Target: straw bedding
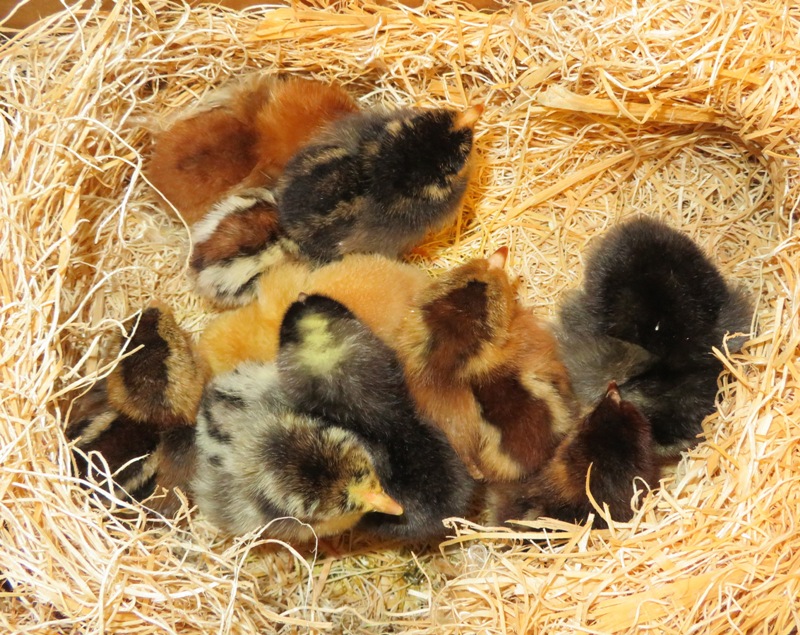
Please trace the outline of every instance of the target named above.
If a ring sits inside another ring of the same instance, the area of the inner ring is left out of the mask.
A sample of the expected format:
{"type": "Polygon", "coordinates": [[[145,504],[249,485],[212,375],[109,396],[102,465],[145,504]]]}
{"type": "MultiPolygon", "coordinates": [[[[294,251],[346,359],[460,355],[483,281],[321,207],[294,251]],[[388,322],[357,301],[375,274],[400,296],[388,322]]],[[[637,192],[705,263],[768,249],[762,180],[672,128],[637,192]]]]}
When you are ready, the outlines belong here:
{"type": "Polygon", "coordinates": [[[419,11],[352,1],[317,10],[304,5],[238,14],[210,6],[191,9],[159,2],[118,3],[113,11],[63,12],[0,47],[0,195],[2,324],[0,430],[0,565],[13,590],[0,592],[0,630],[7,632],[319,632],[506,633],[539,632],[788,633],[800,626],[800,407],[800,241],[796,228],[800,191],[800,7],[792,0],[718,2],[586,0],[520,5],[485,14],[446,1],[429,1],[419,11]],[[453,538],[437,549],[339,543],[346,556],[321,558],[254,536],[226,539],[186,506],[176,522],[149,523],[135,506],[127,523],[101,505],[72,478],[63,431],[73,399],[108,370],[107,341],[125,319],[156,295],[174,306],[183,325],[196,334],[210,315],[186,283],[188,232],[175,215],[162,211],[142,174],[153,131],[228,77],[255,67],[341,81],[366,104],[486,104],[476,140],[479,156],[474,185],[457,225],[430,238],[414,257],[424,267],[437,270],[506,243],[511,249],[511,269],[523,276],[522,295],[544,316],[551,315],[558,296],[580,280],[582,255],[590,239],[634,211],[661,217],[688,233],[757,296],[757,335],[742,353],[726,360],[716,413],[705,421],[707,440],[686,456],[630,522],[601,531],[546,521],[530,524],[521,535],[453,521],[453,538]]]}

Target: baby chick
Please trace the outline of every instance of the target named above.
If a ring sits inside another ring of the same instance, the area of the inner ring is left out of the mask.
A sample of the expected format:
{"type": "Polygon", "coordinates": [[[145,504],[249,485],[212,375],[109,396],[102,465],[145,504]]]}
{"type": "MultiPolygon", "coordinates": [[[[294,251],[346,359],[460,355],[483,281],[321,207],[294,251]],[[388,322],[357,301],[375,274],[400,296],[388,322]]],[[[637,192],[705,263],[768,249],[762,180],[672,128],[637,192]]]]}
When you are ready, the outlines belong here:
{"type": "Polygon", "coordinates": [[[195,276],[195,288],[198,293],[225,307],[243,305],[253,301],[257,293],[257,281],[264,271],[277,263],[284,261],[287,255],[280,241],[281,233],[271,191],[265,188],[258,188],[229,194],[213,207],[209,213],[192,228],[193,250],[191,266],[195,276]]]}
{"type": "Polygon", "coordinates": [[[267,534],[278,539],[301,542],[340,533],[352,527],[368,512],[401,515],[404,509],[383,490],[370,452],[354,433],[293,409],[274,364],[244,363],[231,372],[215,377],[205,392],[198,418],[198,466],[193,488],[200,510],[222,529],[233,534],[246,533],[268,525],[267,534]]]}
{"type": "Polygon", "coordinates": [[[115,481],[114,490],[121,496],[128,495],[137,500],[143,500],[155,491],[156,462],[150,458],[159,443],[159,430],[155,424],[134,420],[108,406],[105,382],[99,382],[78,403],[71,422],[65,432],[67,439],[75,442],[75,446],[83,451],[73,454],[80,478],[86,478],[90,474],[101,474],[106,464],[115,481]]]}
{"type": "Polygon", "coordinates": [[[282,227],[304,257],[319,263],[331,261],[352,252],[373,252],[395,257],[419,241],[429,229],[440,226],[456,214],[465,193],[470,172],[473,142],[473,128],[482,111],[481,107],[473,107],[462,113],[444,109],[426,110],[405,109],[385,114],[373,112],[349,116],[338,121],[298,152],[288,164],[277,190],[278,210],[282,227]]]}
{"type": "Polygon", "coordinates": [[[474,475],[491,480],[515,480],[538,469],[552,455],[558,442],[571,427],[576,412],[567,371],[558,358],[555,338],[516,298],[515,290],[504,270],[507,248],[501,248],[487,259],[476,259],[442,275],[419,296],[416,310],[409,313],[399,337],[398,350],[406,368],[412,393],[423,412],[439,425],[474,475]]]}
{"type": "Polygon", "coordinates": [[[323,295],[312,295],[295,302],[287,311],[280,329],[280,349],[277,364],[285,389],[293,403],[309,415],[321,417],[357,435],[369,449],[378,475],[388,494],[402,506],[404,513],[394,517],[375,514],[364,517],[356,528],[371,535],[408,540],[429,539],[444,535],[443,519],[453,516],[464,516],[468,509],[474,485],[464,466],[439,430],[418,415],[406,385],[402,368],[394,352],[383,343],[344,305],[323,295]]]}
{"type": "MultiPolygon", "coordinates": [[[[696,442],[703,418],[713,411],[718,377],[723,365],[712,354],[712,347],[721,347],[727,333],[749,333],[751,306],[743,292],[727,284],[714,265],[689,237],[659,221],[645,217],[638,217],[616,227],[600,240],[587,259],[583,288],[571,294],[561,306],[559,334],[562,355],[583,401],[596,400],[598,388],[605,382],[616,380],[624,397],[637,405],[650,421],[659,454],[673,456],[696,442]]],[[[728,349],[737,352],[744,342],[744,336],[728,339],[728,349]]]]}
{"type": "Polygon", "coordinates": [[[223,313],[210,322],[201,336],[198,348],[215,375],[232,370],[243,361],[273,361],[277,355],[279,328],[285,312],[301,292],[327,295],[347,306],[381,339],[391,344],[402,327],[407,311],[412,309],[417,296],[430,282],[429,276],[417,267],[375,254],[350,254],[340,260],[316,269],[302,262],[281,262],[267,271],[257,283],[258,295],[257,302],[223,313]]]}
{"type": "Polygon", "coordinates": [[[297,77],[277,77],[268,73],[256,72],[231,81],[208,96],[188,115],[157,136],[147,172],[150,181],[165,199],[175,207],[189,224],[195,223],[232,188],[270,187],[280,177],[288,160],[325,125],[358,110],[352,98],[340,87],[297,77]]]}
{"type": "Polygon", "coordinates": [[[176,322],[171,310],[164,305],[154,304],[129,322],[129,328],[133,330],[127,341],[118,343],[121,354],[130,353],[121,359],[108,378],[108,402],[114,409],[135,421],[143,422],[163,428],[179,425],[193,425],[205,381],[204,367],[199,357],[195,354],[189,337],[176,322]]]}
{"type": "Polygon", "coordinates": [[[105,382],[97,384],[78,404],[66,434],[84,454],[74,453],[79,475],[85,477],[91,472],[98,472],[104,460],[114,476],[117,495],[124,493],[137,500],[144,500],[156,491],[166,490],[166,496],[147,504],[164,514],[171,514],[181,503],[173,489],[186,489],[194,469],[194,420],[205,380],[204,366],[193,350],[188,335],[178,326],[170,309],[164,305],[153,305],[129,322],[130,338],[117,344],[117,349],[130,354],[120,360],[105,382]]]}
{"type": "MultiPolygon", "coordinates": [[[[659,473],[657,458],[654,453],[650,425],[647,419],[633,403],[622,399],[616,384],[611,383],[604,397],[571,434],[561,442],[552,460],[525,482],[493,485],[491,495],[495,523],[510,520],[531,520],[544,516],[570,522],[583,523],[595,509],[586,493],[586,481],[592,497],[600,508],[607,504],[611,519],[627,522],[633,515],[631,504],[634,494],[635,479],[650,487],[657,485],[659,473]]],[[[599,516],[595,522],[596,527],[608,526],[599,516]]]]}
{"type": "Polygon", "coordinates": [[[125,500],[147,501],[148,508],[166,516],[173,516],[181,502],[175,490],[179,488],[186,491],[194,469],[194,428],[190,426],[177,426],[167,429],[146,421],[137,421],[115,410],[109,405],[105,382],[99,382],[76,403],[71,422],[65,432],[67,439],[74,442],[74,447],[79,450],[73,453],[78,476],[84,479],[90,477],[97,478],[107,471],[114,479],[109,488],[115,497],[125,500]],[[157,492],[164,492],[159,496],[152,496],[157,492]]]}

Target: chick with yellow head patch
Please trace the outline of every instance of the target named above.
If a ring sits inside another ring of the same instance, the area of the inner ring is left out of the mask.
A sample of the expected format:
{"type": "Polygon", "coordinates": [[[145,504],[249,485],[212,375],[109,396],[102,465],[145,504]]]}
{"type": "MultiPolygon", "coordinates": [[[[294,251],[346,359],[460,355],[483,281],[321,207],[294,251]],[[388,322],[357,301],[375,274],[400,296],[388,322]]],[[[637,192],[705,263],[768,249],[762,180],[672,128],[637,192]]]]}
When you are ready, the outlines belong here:
{"type": "Polygon", "coordinates": [[[309,416],[319,417],[358,436],[369,449],[376,471],[388,494],[403,507],[403,515],[370,514],[362,519],[355,530],[379,537],[419,540],[441,537],[444,533],[443,519],[452,516],[464,516],[468,511],[474,483],[442,432],[419,414],[408,391],[402,367],[394,352],[344,305],[326,296],[303,296],[288,309],[281,325],[277,365],[285,391],[296,408],[309,416]]]}

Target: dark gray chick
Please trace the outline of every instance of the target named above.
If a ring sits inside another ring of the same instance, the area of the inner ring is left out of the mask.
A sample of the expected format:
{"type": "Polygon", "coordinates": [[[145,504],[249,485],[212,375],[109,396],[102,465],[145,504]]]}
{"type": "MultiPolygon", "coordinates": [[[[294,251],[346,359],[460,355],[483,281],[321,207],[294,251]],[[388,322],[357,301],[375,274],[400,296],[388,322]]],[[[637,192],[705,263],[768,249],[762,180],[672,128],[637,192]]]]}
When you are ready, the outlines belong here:
{"type": "Polygon", "coordinates": [[[712,412],[722,363],[713,356],[712,347],[721,347],[727,333],[746,334],[727,340],[730,352],[739,351],[750,330],[752,307],[744,292],[728,284],[711,261],[689,237],[659,221],[641,215],[610,230],[591,251],[586,263],[583,288],[568,295],[559,310],[559,345],[578,397],[587,405],[600,397],[607,382],[616,381],[624,398],[636,404],[649,419],[659,454],[671,457],[696,443],[703,418],[712,412]]]}
{"type": "Polygon", "coordinates": [[[405,109],[387,113],[362,113],[351,115],[331,124],[327,130],[298,152],[288,164],[276,192],[281,226],[303,256],[317,262],[327,262],[353,252],[374,252],[395,257],[420,241],[428,230],[441,226],[456,214],[465,193],[470,173],[473,144],[473,127],[483,110],[477,106],[461,112],[444,109],[423,110],[405,109]]]}

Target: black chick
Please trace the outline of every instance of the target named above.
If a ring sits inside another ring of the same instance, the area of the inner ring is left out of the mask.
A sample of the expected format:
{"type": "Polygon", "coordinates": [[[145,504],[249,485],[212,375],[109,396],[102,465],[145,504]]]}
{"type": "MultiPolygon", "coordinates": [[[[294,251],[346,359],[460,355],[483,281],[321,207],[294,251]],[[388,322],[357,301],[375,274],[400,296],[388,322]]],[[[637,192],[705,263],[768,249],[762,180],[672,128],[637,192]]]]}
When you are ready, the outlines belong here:
{"type": "Polygon", "coordinates": [[[474,484],[465,467],[440,430],[419,416],[406,386],[402,368],[395,354],[343,305],[325,296],[312,295],[295,302],[286,313],[280,328],[280,346],[277,363],[287,393],[296,406],[357,434],[369,448],[375,460],[376,470],[388,494],[401,504],[405,514],[395,517],[377,514],[365,516],[356,529],[376,536],[409,540],[429,539],[444,535],[443,519],[453,516],[464,516],[468,510],[474,484]]]}
{"type": "MultiPolygon", "coordinates": [[[[560,329],[561,351],[579,397],[588,402],[598,397],[597,391],[608,381],[616,380],[625,399],[633,401],[650,420],[658,452],[665,456],[673,456],[696,443],[703,418],[714,410],[717,380],[723,366],[712,354],[712,347],[721,347],[727,333],[747,333],[750,329],[751,305],[743,292],[727,284],[715,266],[689,237],[659,221],[645,217],[639,217],[613,228],[587,258],[583,289],[570,295],[560,309],[560,329]]],[[[728,348],[733,352],[739,351],[746,337],[728,339],[728,348]]]]}
{"type": "Polygon", "coordinates": [[[402,514],[402,508],[384,492],[368,450],[356,434],[294,410],[284,391],[275,365],[271,363],[242,363],[233,371],[215,377],[205,392],[198,417],[198,466],[193,488],[199,508],[216,525],[234,535],[266,527],[270,537],[303,542],[340,533],[352,527],[367,513],[377,511],[387,514],[402,514]]]}
{"type": "Polygon", "coordinates": [[[303,256],[317,262],[327,262],[353,252],[373,252],[395,257],[420,241],[428,230],[442,225],[456,213],[465,193],[470,173],[473,142],[473,128],[482,110],[479,106],[462,113],[444,109],[426,110],[405,109],[390,113],[367,113],[350,115],[330,125],[327,130],[298,152],[287,165],[276,192],[281,226],[303,256]]]}
{"type": "MultiPolygon", "coordinates": [[[[633,514],[631,503],[634,495],[635,478],[648,487],[656,486],[659,475],[658,462],[653,450],[650,424],[642,413],[632,402],[623,400],[616,385],[611,382],[606,394],[571,434],[560,443],[552,460],[537,473],[522,483],[493,485],[491,493],[494,520],[501,523],[510,520],[531,520],[544,516],[568,522],[584,523],[595,509],[586,493],[587,473],[591,495],[600,508],[607,504],[610,517],[616,521],[629,521],[633,514]]],[[[599,515],[595,523],[596,528],[608,526],[599,515]]]]}
{"type": "Polygon", "coordinates": [[[133,332],[128,340],[118,342],[116,348],[123,352],[132,351],[118,363],[105,382],[98,383],[78,403],[65,434],[81,452],[74,452],[79,477],[102,472],[104,461],[114,478],[113,488],[116,495],[142,501],[157,491],[166,490],[166,495],[152,500],[148,505],[163,514],[172,514],[180,504],[174,488],[186,489],[195,469],[194,422],[205,379],[204,367],[195,355],[188,335],[179,326],[169,308],[163,305],[153,305],[127,324],[133,332]]]}

